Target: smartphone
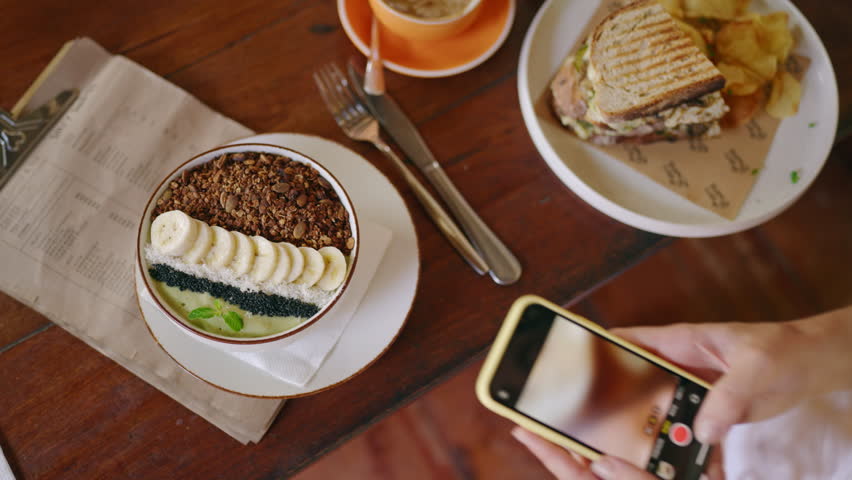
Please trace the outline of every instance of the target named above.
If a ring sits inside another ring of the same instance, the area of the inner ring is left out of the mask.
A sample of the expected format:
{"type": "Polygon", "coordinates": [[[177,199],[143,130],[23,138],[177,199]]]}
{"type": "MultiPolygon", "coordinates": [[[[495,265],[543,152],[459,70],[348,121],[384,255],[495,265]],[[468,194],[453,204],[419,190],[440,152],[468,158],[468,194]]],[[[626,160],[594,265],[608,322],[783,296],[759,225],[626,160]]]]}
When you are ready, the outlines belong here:
{"type": "Polygon", "coordinates": [[[621,457],[665,480],[700,480],[711,447],[695,440],[692,431],[693,421],[710,387],[706,382],[641,348],[611,334],[595,323],[567,311],[539,297],[528,295],[518,299],[510,309],[477,379],[476,390],[478,398],[485,407],[535,433],[593,461],[603,454],[621,457]]]}

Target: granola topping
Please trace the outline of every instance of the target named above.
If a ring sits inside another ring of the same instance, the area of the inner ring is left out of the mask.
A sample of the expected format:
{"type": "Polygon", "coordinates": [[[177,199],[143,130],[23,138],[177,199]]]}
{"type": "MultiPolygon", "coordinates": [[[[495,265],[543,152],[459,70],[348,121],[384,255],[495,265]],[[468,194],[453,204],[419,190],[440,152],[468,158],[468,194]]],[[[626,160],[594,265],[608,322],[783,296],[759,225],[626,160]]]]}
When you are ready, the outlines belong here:
{"type": "Polygon", "coordinates": [[[348,255],[355,246],[347,211],[329,182],[310,166],[282,156],[253,152],[241,152],[223,155],[210,162],[184,172],[175,180],[158,200],[152,218],[171,210],[179,210],[210,225],[237,231],[249,236],[259,235],[273,242],[288,242],[317,249],[332,245],[348,255]]]}

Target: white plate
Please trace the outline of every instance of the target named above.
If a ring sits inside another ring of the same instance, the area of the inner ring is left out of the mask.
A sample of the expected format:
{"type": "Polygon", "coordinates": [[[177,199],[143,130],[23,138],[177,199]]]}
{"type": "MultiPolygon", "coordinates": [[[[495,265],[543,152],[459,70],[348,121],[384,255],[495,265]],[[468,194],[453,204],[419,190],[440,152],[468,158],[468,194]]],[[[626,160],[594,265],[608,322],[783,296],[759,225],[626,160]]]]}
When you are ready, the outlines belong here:
{"type": "Polygon", "coordinates": [[[140,307],[149,329],[162,348],[179,364],[190,373],[215,386],[232,392],[250,396],[283,398],[307,395],[332,387],[358,374],[382,355],[396,338],[408,316],[417,289],[419,270],[419,252],[414,225],[402,198],[387,178],[367,161],[352,151],[336,143],[314,136],[278,133],[254,136],[234,143],[255,142],[286,146],[316,159],[332,172],[345,185],[360,218],[372,220],[392,230],[393,238],[359,307],[337,344],[312,379],[303,388],[288,383],[241,362],[237,362],[219,350],[194,338],[159,312],[137,285],[140,307]]]}
{"type": "Polygon", "coordinates": [[[520,56],[518,79],[520,103],[525,124],[539,152],[562,182],[588,203],[606,215],[634,227],[659,234],[682,237],[709,237],[730,234],[751,228],[769,220],[782,212],[801,196],[817,177],[832,147],[838,120],[838,92],[834,71],[824,45],[803,15],[787,0],[754,0],[751,8],[759,12],[787,11],[797,39],[796,53],[809,57],[812,62],[803,82],[804,93],[798,114],[782,123],[754,188],[736,219],[730,221],[698,206],[664,188],[615,159],[580,141],[563,128],[540,122],[534,111],[534,105],[569,52],[600,3],[577,0],[549,0],[540,9],[527,32],[520,56]],[[790,171],[801,171],[801,179],[796,185],[790,181],[790,171]],[[807,126],[816,121],[814,129],[807,126]]]}

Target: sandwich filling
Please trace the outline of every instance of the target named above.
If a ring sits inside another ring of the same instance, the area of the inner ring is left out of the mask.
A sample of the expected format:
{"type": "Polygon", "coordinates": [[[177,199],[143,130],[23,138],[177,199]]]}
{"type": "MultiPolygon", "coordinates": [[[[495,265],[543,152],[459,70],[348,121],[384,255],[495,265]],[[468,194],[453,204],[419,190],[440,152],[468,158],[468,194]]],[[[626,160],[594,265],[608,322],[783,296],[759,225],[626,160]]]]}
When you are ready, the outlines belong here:
{"type": "Polygon", "coordinates": [[[579,138],[601,144],[612,144],[631,139],[642,141],[662,139],[675,140],[686,137],[711,137],[720,135],[719,121],[729,109],[725,103],[720,92],[713,92],[681,103],[653,114],[631,120],[617,121],[607,121],[601,113],[595,102],[595,82],[599,80],[599,76],[589,61],[590,49],[585,45],[563,66],[552,85],[553,104],[562,124],[572,129],[579,138]]]}

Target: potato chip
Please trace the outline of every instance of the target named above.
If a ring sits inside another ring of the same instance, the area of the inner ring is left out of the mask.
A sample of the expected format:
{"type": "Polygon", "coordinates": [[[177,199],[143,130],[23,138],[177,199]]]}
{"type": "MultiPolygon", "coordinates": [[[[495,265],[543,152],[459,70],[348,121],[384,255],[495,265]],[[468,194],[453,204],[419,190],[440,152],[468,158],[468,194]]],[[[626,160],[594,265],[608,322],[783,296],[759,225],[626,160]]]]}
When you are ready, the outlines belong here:
{"type": "Polygon", "coordinates": [[[753,118],[760,108],[763,102],[764,94],[762,89],[759,89],[750,95],[738,96],[723,94],[723,97],[730,110],[723,117],[720,121],[721,127],[727,129],[736,128],[746,123],[753,118]]]}
{"type": "Polygon", "coordinates": [[[775,56],[777,60],[781,63],[785,62],[791,51],[794,43],[793,37],[789,27],[789,18],[787,12],[778,12],[768,15],[758,16],[758,38],[763,49],[767,52],[775,56]]]}
{"type": "Polygon", "coordinates": [[[723,26],[716,36],[716,50],[720,60],[727,63],[743,65],[764,80],[768,81],[775,77],[778,69],[778,59],[761,46],[758,22],[755,18],[731,22],[723,26]]]}
{"type": "MultiPolygon", "coordinates": [[[[798,80],[783,68],[794,46],[794,39],[790,30],[789,16],[785,11],[764,15],[747,11],[750,0],[679,0],[683,13],[692,25],[680,26],[713,61],[726,79],[723,95],[731,110],[722,120],[724,128],[733,128],[745,123],[754,116],[764,102],[767,92],[771,92],[765,110],[775,118],[785,118],[797,113],[802,93],[802,87],[798,80]]],[[[665,2],[673,5],[679,2],[665,2]]]]}
{"type": "Polygon", "coordinates": [[[728,20],[732,20],[744,14],[751,0],[683,0],[683,9],[686,16],[690,18],[702,18],[700,17],[728,20]]]}
{"type": "Polygon", "coordinates": [[[771,93],[766,108],[767,113],[776,118],[781,119],[795,115],[798,111],[802,93],[802,88],[800,82],[789,73],[785,71],[780,73],[773,79],[771,93]]]}
{"type": "Polygon", "coordinates": [[[765,81],[742,66],[720,62],[717,67],[726,79],[725,93],[729,95],[741,96],[746,95],[750,95],[762,87],[765,81]]]}
{"type": "Polygon", "coordinates": [[[658,0],[660,4],[664,7],[669,14],[676,18],[683,18],[684,14],[682,6],[682,0],[658,0]]]}
{"type": "Polygon", "coordinates": [[[710,56],[710,51],[706,42],[703,36],[696,28],[689,24],[678,19],[675,20],[680,29],[690,37],[696,45],[705,55],[710,56]]]}

